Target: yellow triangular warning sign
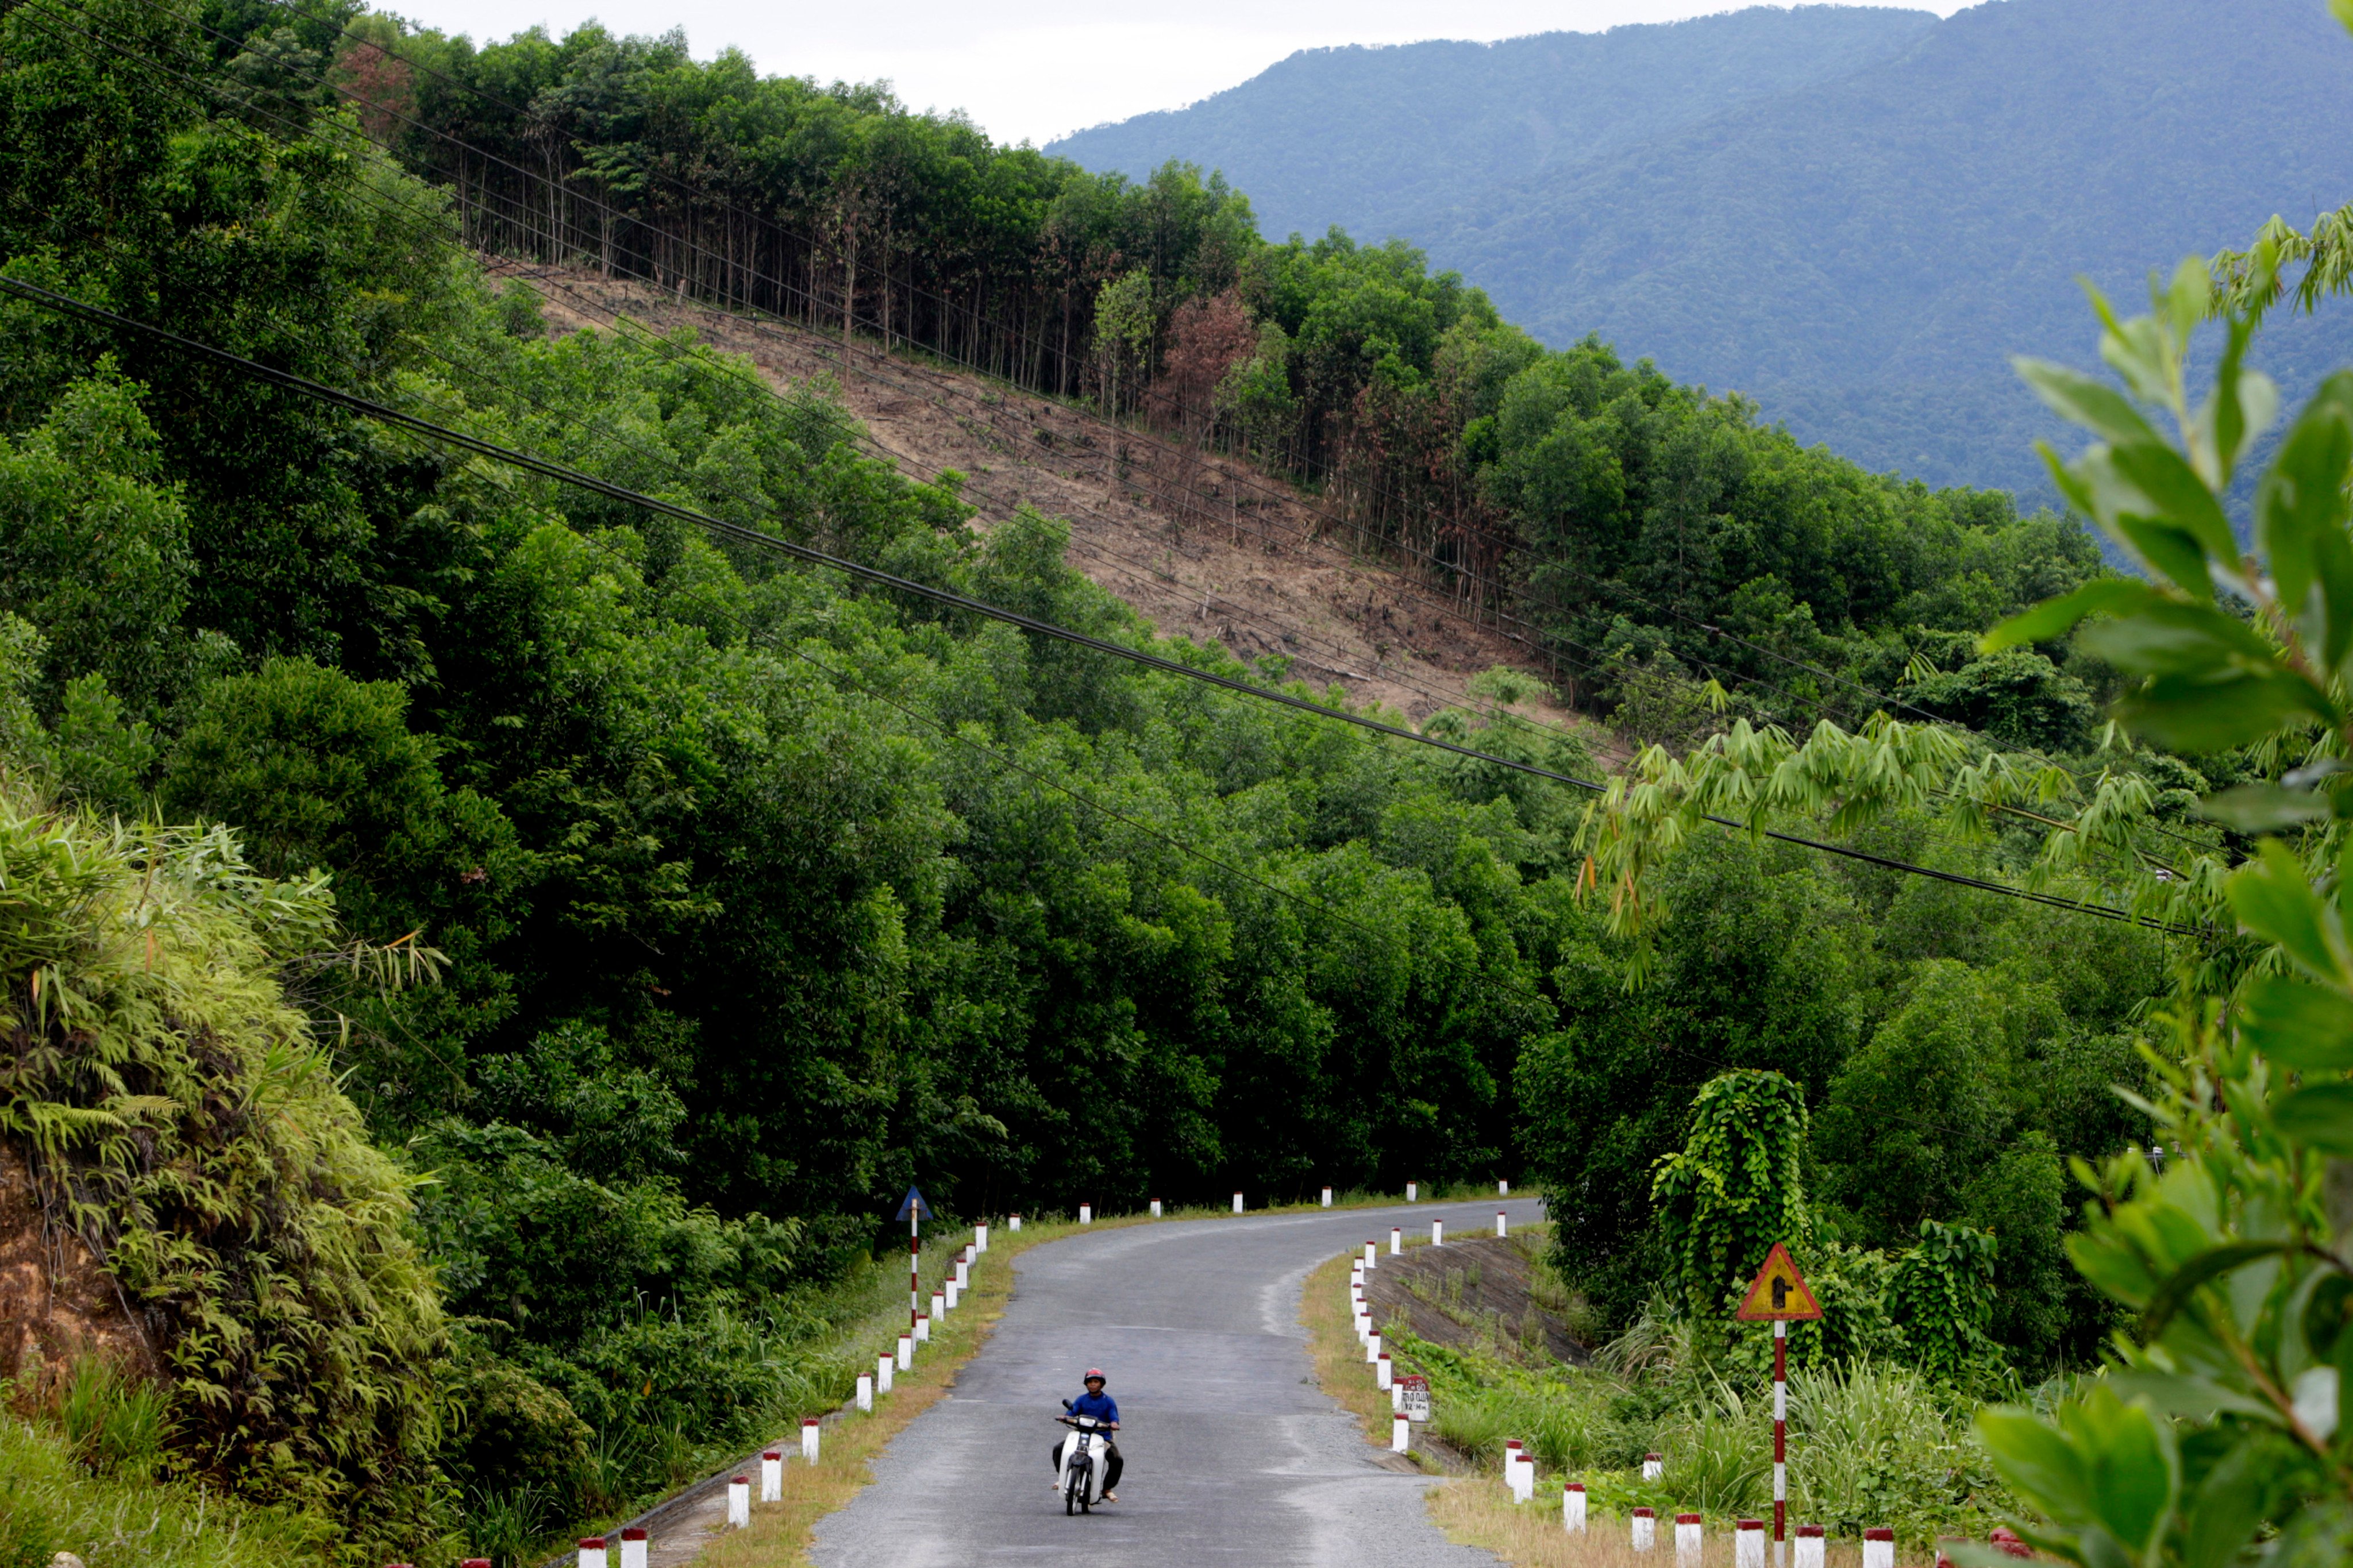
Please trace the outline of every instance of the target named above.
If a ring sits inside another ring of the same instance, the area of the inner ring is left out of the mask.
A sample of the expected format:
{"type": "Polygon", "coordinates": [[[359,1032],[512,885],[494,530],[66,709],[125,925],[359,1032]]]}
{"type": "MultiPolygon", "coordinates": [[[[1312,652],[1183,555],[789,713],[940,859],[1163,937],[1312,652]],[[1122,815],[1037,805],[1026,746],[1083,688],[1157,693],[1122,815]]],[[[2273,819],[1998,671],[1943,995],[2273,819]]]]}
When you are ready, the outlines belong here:
{"type": "Polygon", "coordinates": [[[1823,1313],[1783,1244],[1778,1242],[1771,1248],[1736,1315],[1738,1320],[1755,1321],[1820,1320],[1823,1313]]]}

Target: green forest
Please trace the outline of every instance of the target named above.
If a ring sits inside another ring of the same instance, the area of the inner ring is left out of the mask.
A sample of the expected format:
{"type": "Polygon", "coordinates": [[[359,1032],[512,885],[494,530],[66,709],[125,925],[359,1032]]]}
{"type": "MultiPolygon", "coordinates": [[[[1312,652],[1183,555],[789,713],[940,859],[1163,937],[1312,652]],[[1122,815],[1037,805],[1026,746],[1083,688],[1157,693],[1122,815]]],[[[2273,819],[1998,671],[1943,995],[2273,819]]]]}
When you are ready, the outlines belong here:
{"type": "MultiPolygon", "coordinates": [[[[2229,901],[2251,872],[2334,857],[2335,698],[2210,682],[2199,721],[2167,720],[2150,637],[2096,637],[2038,604],[2142,612],[2077,521],[1868,472],[1599,342],[1551,352],[1407,246],[1261,239],[1244,196],[1179,165],[1132,185],[895,104],[596,30],[476,47],[359,11],[248,0],[25,0],[0,16],[0,1142],[158,1350],[151,1395],[103,1368],[16,1367],[16,1404],[54,1402],[95,1485],[166,1478],[244,1499],[287,1553],[357,1563],[526,1548],[628,1508],[845,1395],[911,1184],[955,1218],[1516,1178],[1546,1193],[1582,1331],[1597,1343],[1671,1317],[1705,1351],[1725,1268],[1686,1245],[1711,1193],[1799,1212],[1834,1317],[1807,1355],[1885,1357],[1933,1380],[1945,1402],[2073,1395],[2150,1296],[2088,1267],[2134,1194],[2194,1171],[2252,1067],[2217,1041],[2222,1007],[2282,960],[2342,965],[2343,936],[2283,937],[2229,901]],[[1034,512],[981,520],[958,475],[921,483],[872,458],[825,384],[783,393],[685,333],[552,330],[543,296],[493,258],[598,269],[1053,393],[1152,440],[1209,439],[1302,486],[1377,555],[1537,635],[1583,729],[1514,718],[1537,676],[1499,668],[1425,727],[1466,756],[1187,679],[1188,670],[1333,707],[1343,700],[1153,628],[1066,563],[1067,524],[1034,512]],[[1810,1127],[1804,1161],[1753,1195],[1708,1131],[1732,1083],[1810,1127]],[[597,492],[298,392],[293,376],[595,478],[597,492]],[[943,603],[941,591],[1116,645],[1087,647],[943,603]],[[788,560],[765,537],[888,573],[926,595],[788,560]],[[716,519],[718,535],[615,491],[716,519]]],[[[2104,468],[2065,492],[2115,537],[2186,577],[2259,416],[2182,418],[2222,455],[2148,502],[2104,468]]],[[[15,1428],[0,1564],[47,1563],[72,1489],[15,1428]]],[[[2279,449],[2313,470],[2284,510],[2342,531],[2344,455],[2329,427],[2279,449]]],[[[2271,1131],[2286,1210],[2321,1213],[2326,1137],[2271,1131]]],[[[2263,1242],[2316,1336],[2353,1290],[2263,1242]]],[[[2336,1483],[2308,1453],[2248,1529],[2288,1520],[2336,1483]]],[[[2200,263],[2160,303],[2178,340],[2214,308],[2200,263]]],[[[2047,395],[2133,448],[2122,414],[2071,384],[2047,395]]],[[[2228,679],[2286,657],[2246,621],[2228,679]]],[[[2232,275],[2258,310],[2274,279],[2266,248],[2232,275]]],[[[2130,385],[2179,402],[2183,350],[2130,385]]]]}

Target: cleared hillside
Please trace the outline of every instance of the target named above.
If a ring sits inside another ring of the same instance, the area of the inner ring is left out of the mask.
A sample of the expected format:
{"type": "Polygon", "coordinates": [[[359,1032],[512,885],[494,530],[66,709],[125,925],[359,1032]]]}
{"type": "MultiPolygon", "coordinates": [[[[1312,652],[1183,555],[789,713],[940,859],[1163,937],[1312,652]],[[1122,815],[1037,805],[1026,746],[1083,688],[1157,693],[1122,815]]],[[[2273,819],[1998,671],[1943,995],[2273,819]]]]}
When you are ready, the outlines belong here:
{"type": "MultiPolygon", "coordinates": [[[[845,373],[839,342],[791,325],[731,314],[585,270],[534,268],[553,326],[607,328],[615,312],[664,331],[684,325],[717,347],[749,357],[777,387],[822,381],[866,426],[875,446],[914,479],[960,472],[984,530],[1024,503],[1071,523],[1072,564],[1167,633],[1220,644],[1250,661],[1288,660],[1292,672],[1318,685],[1338,684],[1356,703],[1378,702],[1418,721],[1448,706],[1476,706],[1464,683],[1500,664],[1550,679],[1549,667],[1511,626],[1472,618],[1449,596],[1416,584],[1392,567],[1359,557],[1307,496],[1240,463],[1132,432],[1114,445],[1111,426],[1092,413],[969,373],[877,353],[863,343],[845,373]]],[[[1547,722],[1578,723],[1567,709],[1535,701],[1517,710],[1547,722]]]]}

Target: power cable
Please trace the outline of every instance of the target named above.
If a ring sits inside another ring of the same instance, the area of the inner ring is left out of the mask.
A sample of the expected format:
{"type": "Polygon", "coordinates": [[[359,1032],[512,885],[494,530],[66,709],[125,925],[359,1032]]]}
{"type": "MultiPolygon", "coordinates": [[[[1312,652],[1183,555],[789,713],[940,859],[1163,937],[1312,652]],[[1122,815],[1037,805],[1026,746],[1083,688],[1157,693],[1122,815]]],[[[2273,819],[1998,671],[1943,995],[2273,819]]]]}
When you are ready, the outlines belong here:
{"type": "MultiPolygon", "coordinates": [[[[213,87],[210,83],[202,79],[186,77],[184,73],[171,71],[170,68],[159,64],[123,47],[124,47],[101,39],[98,39],[102,43],[106,43],[107,47],[115,50],[115,52],[125,54],[148,65],[152,68],[162,70],[173,75],[180,76],[182,79],[208,91],[218,92],[217,89],[213,87]]],[[[471,374],[465,368],[458,365],[444,355],[434,353],[433,357],[440,360],[446,365],[462,374],[471,374]]],[[[300,130],[304,128],[304,124],[290,121],[283,117],[270,114],[266,110],[261,111],[269,118],[278,121],[281,123],[292,125],[295,129],[300,130]]],[[[765,384],[753,381],[745,381],[744,385],[759,392],[764,399],[769,395],[768,391],[765,384]]],[[[2160,867],[2164,867],[2165,863],[2154,857],[2149,856],[2144,851],[2135,851],[2142,859],[2153,861],[2160,867]]],[[[396,203],[395,205],[400,206],[413,214],[417,213],[417,209],[410,207],[405,203],[396,203]]],[[[83,31],[84,37],[95,37],[95,36],[83,31]]],[[[2179,838],[2180,835],[2167,835],[2179,838]]],[[[79,28],[72,28],[77,32],[82,32],[79,28]]],[[[431,216],[421,214],[416,214],[421,216],[431,216]]],[[[461,193],[459,199],[464,200],[461,193]]],[[[1514,715],[1514,720],[1520,716],[1514,715]]],[[[2173,869],[2168,866],[2166,869],[2173,869]]],[[[698,363],[705,362],[697,361],[698,363]]],[[[758,502],[753,504],[764,504],[758,502]]]]}
{"type": "MultiPolygon", "coordinates": [[[[1912,713],[1924,721],[1992,743],[1991,738],[1886,691],[1759,643],[1670,605],[1662,605],[1622,582],[1593,578],[1590,574],[1558,558],[1539,556],[1506,541],[1504,546],[1529,555],[1535,568],[1571,571],[1584,587],[1601,589],[1630,599],[1654,614],[1662,614],[1767,658],[1853,691],[1888,709],[1912,713]]],[[[559,134],[568,134],[561,125],[535,110],[511,101],[475,82],[462,80],[433,66],[406,56],[330,19],[306,13],[292,0],[270,0],[273,4],[315,26],[334,26],[337,37],[371,47],[451,88],[494,105],[521,120],[559,134]]],[[[373,99],[364,99],[348,84],[335,83],[321,74],[314,77],[319,85],[361,102],[379,113],[394,115],[416,129],[448,142],[454,147],[491,161],[525,180],[546,184],[568,200],[586,200],[608,219],[617,217],[640,227],[659,229],[639,217],[617,212],[597,198],[582,196],[544,174],[520,165],[373,99]]],[[[739,218],[795,241],[816,255],[828,250],[827,242],[656,168],[648,171],[658,183],[700,205],[713,205],[731,218],[739,218]]],[[[807,300],[813,310],[820,303],[813,292],[793,283],[750,269],[738,268],[787,296],[797,293],[807,300]]],[[[1831,710],[1818,700],[1810,700],[1751,675],[1745,679],[1801,706],[1810,706],[1828,717],[1831,710]]],[[[934,345],[920,345],[911,337],[905,342],[982,375],[994,374],[948,350],[934,345]]],[[[970,310],[941,293],[910,286],[912,295],[931,300],[944,311],[970,310]]],[[[733,268],[733,258],[717,257],[699,242],[673,235],[665,237],[733,268]]],[[[1459,563],[1447,563],[1427,555],[1430,564],[1461,574],[1465,570],[1459,563]]],[[[1567,641],[1556,632],[1531,626],[1537,637],[1567,641]]],[[[2056,765],[2047,758],[2032,752],[2020,753],[2045,765],[2056,765]]],[[[1143,438],[1167,450],[1169,445],[1145,432],[1143,438]]],[[[1473,580],[1502,592],[1502,583],[1488,584],[1472,573],[1473,580]]],[[[1117,432],[1131,434],[1114,419],[1105,419],[1117,432]]],[[[234,42],[230,36],[206,26],[225,41],[234,42]]],[[[1335,523],[1350,527],[1345,520],[1324,515],[1335,523]]],[[[1385,483],[1381,494],[1388,499],[1395,496],[1385,483]]],[[[883,331],[886,352],[892,334],[883,331]]],[[[1409,553],[1425,553],[1405,546],[1409,553]]],[[[1578,650],[1593,656],[1591,648],[1578,650]]],[[[1556,603],[1549,607],[1566,610],[1556,603]]],[[[854,358],[845,351],[845,361],[854,358]]]]}
{"type": "MultiPolygon", "coordinates": [[[[697,526],[715,536],[764,548],[883,587],[1151,668],[1482,763],[1594,793],[1605,793],[1607,786],[1517,759],[1500,756],[1168,658],[881,570],[622,487],[575,468],[506,447],[37,285],[0,276],[0,289],[53,310],[121,331],[138,332],[259,381],[543,478],[697,526]]],[[[1945,870],[1703,813],[1709,823],[1888,869],[2185,936],[2200,932],[2120,910],[1945,870]]]]}
{"type": "MultiPolygon", "coordinates": [[[[469,142],[385,103],[364,97],[352,85],[334,81],[324,73],[296,70],[294,74],[304,76],[324,90],[332,91],[384,116],[394,119],[533,183],[546,185],[552,194],[569,201],[585,200],[607,219],[617,219],[682,245],[687,250],[722,261],[727,269],[743,270],[787,297],[797,294],[807,300],[812,311],[821,304],[813,291],[752,268],[737,268],[732,258],[722,258],[693,239],[667,234],[642,219],[615,210],[599,199],[573,192],[560,181],[469,142]]],[[[1531,556],[1536,568],[1572,571],[1583,584],[1632,599],[1652,613],[1665,615],[1767,658],[1872,698],[1883,706],[1912,713],[1955,732],[1977,738],[1999,752],[2000,748],[1991,738],[1847,676],[1832,672],[1733,633],[1670,605],[1660,605],[1622,582],[1597,578],[1558,558],[1535,556],[1525,547],[1504,539],[1503,548],[1531,556]]],[[[455,89],[490,102],[525,121],[561,134],[563,128],[535,110],[511,102],[477,84],[462,81],[429,65],[422,64],[340,25],[336,35],[377,51],[455,89]]],[[[731,218],[740,218],[786,236],[818,254],[826,248],[823,241],[719,196],[714,204],[731,218]]],[[[1819,699],[1810,699],[1756,675],[1735,677],[1736,682],[1760,686],[1799,707],[1810,707],[1824,717],[1832,717],[1832,710],[1819,699]]],[[[651,173],[661,184],[703,204],[714,203],[713,195],[658,170],[651,173]]],[[[1396,540],[1390,546],[1419,556],[1435,568],[1461,575],[1468,569],[1396,540]]],[[[1556,641],[1598,659],[1598,650],[1581,647],[1559,631],[1529,626],[1537,642],[1556,641]]],[[[923,351],[965,365],[972,374],[988,375],[995,374],[941,349],[923,345],[923,351]]],[[[1073,405],[1069,410],[1082,418],[1101,418],[1118,435],[1137,435],[1110,417],[1093,416],[1073,405]]],[[[1500,631],[1505,616],[1500,607],[1504,586],[1470,573],[1472,579],[1499,594],[1496,628],[1500,631]]],[[[288,0],[271,2],[314,25],[327,25],[327,19],[310,16],[288,0]]],[[[226,44],[239,43],[235,37],[198,20],[196,25],[226,44]]],[[[1175,446],[1146,431],[1141,434],[1145,443],[1174,454],[1175,446]]],[[[859,371],[846,343],[841,353],[845,372],[873,375],[871,371],[859,371]]],[[[1310,504],[1308,510],[1342,527],[1356,528],[1346,519],[1335,517],[1310,504]]],[[[459,192],[460,202],[489,211],[488,205],[459,192]]],[[[962,309],[944,295],[929,295],[944,309],[962,309]]],[[[1385,479],[1377,492],[1383,499],[1395,499],[1395,492],[1385,479]]],[[[831,339],[809,327],[796,328],[830,344],[831,339]]],[[[146,0],[151,6],[174,16],[160,0],[146,0]]],[[[1720,680],[1723,674],[1701,660],[1702,668],[1720,680]]],[[[2053,765],[2047,757],[2022,752],[2043,765],[2053,765]]],[[[1547,607],[1567,614],[1567,607],[1554,601],[1547,607]]],[[[1001,434],[1007,434],[992,416],[988,423],[1001,434]]],[[[535,230],[536,210],[524,226],[535,230]]],[[[647,259],[659,272],[659,261],[649,254],[647,259]]],[[[1266,494],[1275,494],[1261,484],[1251,487],[1266,494]]],[[[1184,451],[1189,455],[1198,451],[1187,442],[1184,451]]],[[[1524,715],[1512,716],[1517,722],[1530,722],[1524,715]]],[[[1111,458],[1105,458],[1105,476],[1108,479],[1111,458]]],[[[681,300],[686,276],[681,272],[681,300]]],[[[883,331],[886,349],[892,334],[883,331]]],[[[1449,605],[1445,613],[1459,614],[1449,605]]],[[[1474,614],[1472,624],[1482,624],[1474,614]]],[[[1229,481],[1237,477],[1229,469],[1229,481]]]]}
{"type": "MultiPolygon", "coordinates": [[[[195,89],[211,93],[243,113],[259,114],[297,133],[320,129],[307,121],[275,113],[247,101],[236,101],[209,80],[171,68],[118,42],[61,22],[62,26],[150,68],[173,77],[195,89]]],[[[760,393],[764,398],[773,397],[771,390],[763,383],[740,375],[732,364],[692,355],[660,336],[640,333],[640,340],[654,352],[685,363],[698,372],[728,376],[760,393]]],[[[608,316],[616,331],[628,332],[634,324],[619,314],[600,308],[577,289],[546,274],[531,274],[532,279],[559,289],[575,300],[584,314],[608,316]]],[[[884,447],[869,437],[858,436],[853,437],[882,460],[914,470],[936,482],[945,477],[945,471],[884,447]]],[[[1435,689],[1415,677],[1409,665],[1395,672],[1356,679],[1391,679],[1450,707],[1462,705],[1455,693],[1435,689]]],[[[357,198],[389,213],[396,208],[430,226],[438,215],[359,187],[353,193],[357,198]]],[[[1075,538],[1073,547],[1102,561],[1124,561],[1131,575],[1155,574],[1154,569],[1094,541],[1075,538]]],[[[1525,728],[1546,730],[1564,737],[1574,733],[1552,723],[1499,708],[1492,717],[1496,721],[1525,728]]],[[[1231,618],[1255,621],[1263,626],[1273,626],[1280,642],[1293,643],[1302,640],[1296,630],[1274,625],[1228,601],[1231,618]]],[[[463,206],[476,204],[461,188],[446,190],[463,206]]],[[[432,355],[461,374],[471,374],[440,353],[432,355]]],[[[967,482],[966,490],[986,495],[987,487],[977,482],[967,482]]],[[[1086,503],[1096,516],[1113,521],[1096,502],[1086,503]]],[[[197,23],[224,42],[232,42],[230,36],[197,23]]],[[[1336,673],[1354,675],[1343,667],[1333,667],[1336,673]]],[[[332,86],[322,77],[313,78],[322,87],[332,86]]],[[[1578,647],[1573,640],[1562,638],[1571,647],[1578,647]]],[[[438,238],[440,231],[432,227],[429,232],[438,238]]],[[[1336,645],[1326,645],[1345,654],[1336,645]]],[[[746,324],[759,327],[757,321],[746,324]]]]}

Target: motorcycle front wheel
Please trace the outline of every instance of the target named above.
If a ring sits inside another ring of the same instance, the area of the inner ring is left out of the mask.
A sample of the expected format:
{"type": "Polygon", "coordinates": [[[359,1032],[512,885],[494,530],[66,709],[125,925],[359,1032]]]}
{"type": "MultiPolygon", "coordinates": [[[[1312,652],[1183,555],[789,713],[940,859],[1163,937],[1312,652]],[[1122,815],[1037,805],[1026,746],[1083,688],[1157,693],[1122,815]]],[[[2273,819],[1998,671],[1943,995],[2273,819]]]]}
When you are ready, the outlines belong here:
{"type": "Polygon", "coordinates": [[[1065,1494],[1066,1518],[1075,1513],[1082,1504],[1086,1485],[1083,1474],[1074,1468],[1069,1473],[1065,1494]]]}

